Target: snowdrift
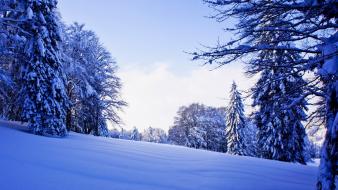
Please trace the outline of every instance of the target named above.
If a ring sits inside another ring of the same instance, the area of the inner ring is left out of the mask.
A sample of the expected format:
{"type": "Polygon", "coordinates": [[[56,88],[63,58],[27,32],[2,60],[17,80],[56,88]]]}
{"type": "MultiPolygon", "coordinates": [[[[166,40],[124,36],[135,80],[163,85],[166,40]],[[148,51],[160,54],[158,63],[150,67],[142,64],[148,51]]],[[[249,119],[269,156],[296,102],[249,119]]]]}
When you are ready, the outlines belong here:
{"type": "Polygon", "coordinates": [[[304,190],[315,189],[317,167],[246,157],[234,156],[218,153],[175,146],[97,137],[72,133],[65,138],[51,138],[32,135],[27,132],[25,126],[15,123],[0,121],[0,190],[20,190],[24,189],[41,190],[91,190],[95,189],[106,190],[170,190],[239,190],[248,189],[271,190],[304,190]]]}

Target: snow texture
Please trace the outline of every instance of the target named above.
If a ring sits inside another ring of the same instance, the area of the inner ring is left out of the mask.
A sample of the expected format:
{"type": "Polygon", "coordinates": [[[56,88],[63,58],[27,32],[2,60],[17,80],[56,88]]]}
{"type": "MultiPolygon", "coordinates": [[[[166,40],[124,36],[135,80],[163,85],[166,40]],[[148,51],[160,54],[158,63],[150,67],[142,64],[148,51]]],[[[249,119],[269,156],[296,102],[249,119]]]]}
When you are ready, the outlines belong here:
{"type": "MultiPolygon", "coordinates": [[[[327,56],[327,55],[331,55],[338,51],[338,33],[337,33],[330,38],[329,38],[327,43],[323,48],[323,54],[327,56]]],[[[327,73],[328,74],[338,74],[338,56],[333,56],[331,57],[330,57],[326,60],[325,61],[322,67],[327,73]]]]}
{"type": "Polygon", "coordinates": [[[315,167],[241,156],[232,156],[226,154],[193,149],[171,145],[164,145],[152,143],[131,141],[84,135],[71,132],[66,138],[48,138],[27,133],[25,127],[18,124],[0,121],[0,168],[0,189],[12,190],[21,189],[47,190],[66,189],[76,189],[87,190],[98,189],[102,190],[115,189],[162,190],[166,189],[185,190],[211,190],[224,190],[228,189],[235,190],[247,189],[274,190],[306,190],[315,188],[317,168],[315,167]]]}

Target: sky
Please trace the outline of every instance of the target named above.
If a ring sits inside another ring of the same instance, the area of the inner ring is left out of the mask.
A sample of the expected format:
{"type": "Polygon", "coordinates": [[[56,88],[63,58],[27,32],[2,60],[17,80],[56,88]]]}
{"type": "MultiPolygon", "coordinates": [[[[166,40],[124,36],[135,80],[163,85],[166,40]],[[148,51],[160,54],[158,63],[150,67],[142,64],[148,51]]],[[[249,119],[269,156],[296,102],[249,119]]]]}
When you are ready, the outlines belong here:
{"type": "MultiPolygon", "coordinates": [[[[232,81],[236,81],[240,89],[244,91],[252,86],[254,79],[249,79],[244,76],[242,65],[237,63],[231,64],[216,70],[211,66],[202,66],[201,62],[191,61],[192,56],[184,52],[192,52],[198,49],[203,49],[203,45],[212,46],[218,41],[226,41],[234,36],[225,32],[223,28],[231,27],[234,22],[218,23],[208,17],[214,12],[200,0],[97,0],[93,1],[85,0],[59,0],[59,9],[64,21],[68,24],[75,22],[85,24],[86,28],[94,31],[115,59],[119,67],[118,75],[123,83],[122,94],[123,99],[129,104],[121,114],[124,124],[124,128],[136,127],[142,130],[150,126],[168,130],[180,106],[186,106],[192,103],[202,103],[209,106],[222,107],[226,106],[232,81]]],[[[246,104],[250,104],[250,100],[246,99],[246,104]]],[[[247,114],[249,111],[251,107],[247,106],[247,114]]]]}

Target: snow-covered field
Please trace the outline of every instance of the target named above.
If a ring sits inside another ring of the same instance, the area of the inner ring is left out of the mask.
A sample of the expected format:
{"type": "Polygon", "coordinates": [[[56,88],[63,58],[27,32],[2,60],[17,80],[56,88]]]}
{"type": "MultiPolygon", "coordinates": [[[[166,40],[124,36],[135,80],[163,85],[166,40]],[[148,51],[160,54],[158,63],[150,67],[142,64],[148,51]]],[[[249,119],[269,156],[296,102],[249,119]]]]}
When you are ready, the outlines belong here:
{"type": "Polygon", "coordinates": [[[97,189],[102,190],[126,190],[130,189],[139,190],[155,190],[160,189],[181,190],[200,190],[204,189],[215,190],[257,189],[262,190],[305,190],[314,189],[316,180],[317,167],[315,167],[246,157],[242,157],[169,145],[164,145],[142,142],[138,142],[89,136],[72,133],[66,138],[52,138],[37,136],[25,132],[25,127],[16,124],[0,121],[0,190],[20,189],[45,190],[74,190],[78,189],[85,190],[97,189]]]}

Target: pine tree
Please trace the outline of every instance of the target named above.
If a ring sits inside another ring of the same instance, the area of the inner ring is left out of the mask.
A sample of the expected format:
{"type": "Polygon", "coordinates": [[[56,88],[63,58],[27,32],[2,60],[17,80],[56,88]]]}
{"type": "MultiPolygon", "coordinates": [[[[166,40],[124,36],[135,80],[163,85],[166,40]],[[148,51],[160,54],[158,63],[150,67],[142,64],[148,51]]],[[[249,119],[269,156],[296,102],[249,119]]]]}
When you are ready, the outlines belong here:
{"type": "Polygon", "coordinates": [[[50,136],[65,136],[67,133],[65,122],[65,110],[68,100],[64,87],[65,80],[60,61],[58,44],[60,40],[59,26],[56,17],[55,12],[57,1],[53,0],[39,1],[41,0],[32,0],[26,2],[26,19],[22,26],[25,31],[29,33],[25,50],[28,61],[24,63],[22,74],[23,89],[21,89],[21,93],[25,95],[24,108],[24,117],[29,121],[29,127],[34,134],[50,136]]]}
{"type": "Polygon", "coordinates": [[[227,108],[226,117],[226,128],[227,148],[227,152],[231,154],[240,155],[248,155],[247,151],[247,147],[245,141],[245,134],[244,130],[246,126],[246,119],[244,113],[244,106],[242,101],[241,94],[237,89],[237,86],[235,82],[233,82],[232,87],[230,93],[230,100],[229,104],[227,108]]]}
{"type": "MultiPolygon", "coordinates": [[[[271,159],[285,161],[297,162],[305,164],[305,156],[304,152],[305,144],[304,140],[306,135],[302,122],[306,120],[306,116],[305,112],[307,103],[305,99],[295,102],[293,101],[304,95],[304,89],[306,82],[295,68],[288,66],[292,63],[302,60],[300,55],[294,51],[288,50],[262,51],[259,52],[257,58],[253,58],[250,62],[247,73],[254,74],[261,72],[260,78],[255,86],[252,90],[253,92],[254,106],[258,106],[258,110],[254,113],[258,130],[258,149],[261,157],[271,159]]],[[[281,31],[275,32],[268,31],[257,39],[257,43],[262,43],[274,46],[283,44],[286,47],[291,47],[291,43],[278,43],[283,39],[289,37],[289,34],[281,31]]],[[[278,17],[273,22],[281,22],[278,17]]]]}
{"type": "MultiPolygon", "coordinates": [[[[265,158],[286,161],[299,162],[305,164],[304,155],[304,147],[305,130],[301,122],[305,120],[306,116],[304,112],[307,104],[305,100],[292,104],[295,99],[303,95],[302,87],[305,82],[299,74],[288,75],[291,72],[285,67],[276,67],[273,69],[266,69],[262,72],[261,77],[253,89],[254,106],[259,108],[255,114],[256,124],[258,128],[258,149],[260,150],[261,156],[265,158]],[[289,109],[284,108],[289,107],[289,109]]],[[[279,55],[277,53],[273,59],[278,62],[275,64],[280,64],[277,59],[283,59],[289,56],[290,58],[290,53],[279,55]]]]}

